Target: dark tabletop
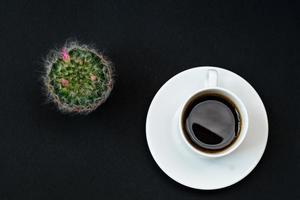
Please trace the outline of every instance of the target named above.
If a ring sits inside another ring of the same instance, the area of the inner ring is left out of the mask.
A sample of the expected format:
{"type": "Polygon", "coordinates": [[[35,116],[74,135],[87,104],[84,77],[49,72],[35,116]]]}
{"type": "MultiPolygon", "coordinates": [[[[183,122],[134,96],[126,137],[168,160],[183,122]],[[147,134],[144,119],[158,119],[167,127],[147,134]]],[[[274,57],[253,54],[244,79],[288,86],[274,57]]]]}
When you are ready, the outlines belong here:
{"type": "Polygon", "coordinates": [[[156,3],[149,1],[62,1],[2,1],[0,7],[0,184],[0,200],[55,199],[179,199],[212,199],[216,200],[239,199],[300,199],[299,181],[300,177],[300,122],[299,117],[300,87],[300,38],[300,3],[291,1],[274,2],[252,1],[167,1],[156,3]],[[268,144],[262,160],[249,176],[233,186],[215,191],[203,191],[191,189],[176,183],[163,173],[154,161],[147,146],[145,134],[145,121],[148,108],[153,97],[165,81],[183,70],[200,65],[209,65],[222,67],[237,73],[250,82],[260,95],[267,109],[270,127],[268,144]],[[47,103],[42,93],[40,77],[43,72],[43,59],[51,48],[60,47],[69,37],[85,43],[92,43],[114,62],[116,71],[116,84],[112,94],[107,102],[93,113],[87,116],[70,116],[60,114],[53,105],[47,103]]]}

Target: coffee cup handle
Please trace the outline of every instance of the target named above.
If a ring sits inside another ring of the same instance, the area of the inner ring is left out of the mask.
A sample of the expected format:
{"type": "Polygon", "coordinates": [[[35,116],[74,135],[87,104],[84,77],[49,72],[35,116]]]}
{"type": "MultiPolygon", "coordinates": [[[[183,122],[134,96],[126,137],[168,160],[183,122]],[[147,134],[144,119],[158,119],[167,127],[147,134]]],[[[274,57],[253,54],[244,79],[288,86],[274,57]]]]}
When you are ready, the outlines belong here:
{"type": "Polygon", "coordinates": [[[207,72],[206,82],[205,86],[208,88],[213,87],[217,87],[218,85],[218,73],[217,71],[213,69],[209,69],[207,72]]]}

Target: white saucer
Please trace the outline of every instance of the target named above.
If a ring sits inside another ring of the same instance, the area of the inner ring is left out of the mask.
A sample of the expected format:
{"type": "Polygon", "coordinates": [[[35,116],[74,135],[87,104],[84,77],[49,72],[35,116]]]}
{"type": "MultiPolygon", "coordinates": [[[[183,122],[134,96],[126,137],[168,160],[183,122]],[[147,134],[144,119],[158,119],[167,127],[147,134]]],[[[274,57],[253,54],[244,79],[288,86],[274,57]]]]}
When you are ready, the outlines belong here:
{"type": "Polygon", "coordinates": [[[211,67],[197,67],[182,72],[173,77],[162,86],[153,99],[149,109],[146,121],[146,135],[149,148],[154,159],[160,168],[170,177],[177,182],[189,187],[197,189],[209,190],[223,188],[238,182],[245,177],[255,168],[262,156],[267,143],[268,133],[268,121],[266,111],[262,101],[257,93],[254,89],[248,82],[238,75],[230,71],[221,68],[211,67]],[[175,129],[177,121],[176,122],[175,114],[179,107],[190,95],[204,87],[204,82],[208,68],[215,68],[218,72],[218,81],[220,86],[228,89],[235,93],[244,103],[248,111],[249,117],[249,131],[243,143],[232,153],[224,157],[213,159],[208,159],[202,158],[187,147],[180,138],[179,132],[175,129]]]}

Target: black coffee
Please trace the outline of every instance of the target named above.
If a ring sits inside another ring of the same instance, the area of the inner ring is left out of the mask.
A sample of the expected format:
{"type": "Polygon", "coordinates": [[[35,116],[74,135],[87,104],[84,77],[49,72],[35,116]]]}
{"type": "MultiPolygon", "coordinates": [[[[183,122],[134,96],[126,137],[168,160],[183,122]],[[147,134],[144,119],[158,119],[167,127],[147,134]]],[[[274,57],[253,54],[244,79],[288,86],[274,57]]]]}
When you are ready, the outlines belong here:
{"type": "Polygon", "coordinates": [[[185,107],[183,113],[183,118],[182,124],[184,128],[184,132],[187,139],[194,147],[203,151],[216,152],[224,149],[230,146],[236,140],[239,135],[241,124],[240,115],[238,111],[234,105],[230,100],[223,96],[215,94],[206,94],[197,96],[190,100],[185,107]]]}

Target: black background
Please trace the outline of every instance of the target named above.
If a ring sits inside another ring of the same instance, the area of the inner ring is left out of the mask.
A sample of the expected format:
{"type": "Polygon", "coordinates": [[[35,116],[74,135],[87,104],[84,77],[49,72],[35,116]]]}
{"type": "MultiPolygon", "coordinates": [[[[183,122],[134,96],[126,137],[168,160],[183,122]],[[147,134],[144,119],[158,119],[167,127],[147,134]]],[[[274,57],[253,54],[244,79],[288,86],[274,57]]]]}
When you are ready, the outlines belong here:
{"type": "Polygon", "coordinates": [[[300,4],[295,1],[270,2],[262,1],[167,1],[156,3],[149,1],[47,1],[28,1],[1,1],[0,10],[0,187],[0,200],[21,199],[196,199],[285,199],[300,199],[299,181],[300,157],[300,135],[299,108],[300,94],[299,69],[300,4]],[[147,110],[153,97],[162,84],[174,75],[186,69],[201,65],[210,65],[222,67],[234,71],[250,82],[259,93],[265,104],[268,113],[270,129],[267,149],[261,161],[252,173],[240,182],[230,187],[215,191],[203,191],[191,189],[174,182],[161,171],[152,158],[146,143],[145,132],[145,121],[147,110]],[[45,103],[45,98],[42,94],[40,76],[43,71],[43,59],[51,48],[59,47],[70,37],[86,43],[92,43],[114,61],[116,72],[116,84],[113,92],[107,103],[88,116],[71,116],[59,114],[52,104],[45,103]]]}

